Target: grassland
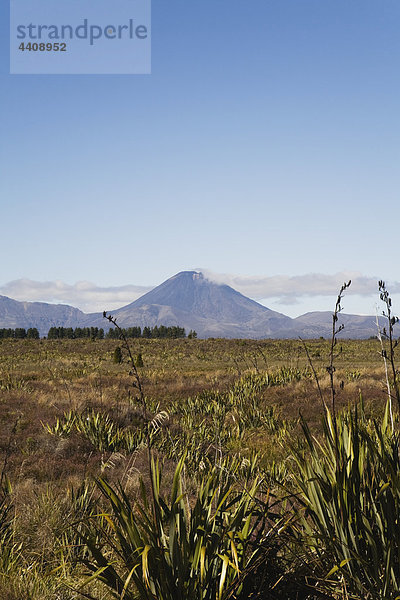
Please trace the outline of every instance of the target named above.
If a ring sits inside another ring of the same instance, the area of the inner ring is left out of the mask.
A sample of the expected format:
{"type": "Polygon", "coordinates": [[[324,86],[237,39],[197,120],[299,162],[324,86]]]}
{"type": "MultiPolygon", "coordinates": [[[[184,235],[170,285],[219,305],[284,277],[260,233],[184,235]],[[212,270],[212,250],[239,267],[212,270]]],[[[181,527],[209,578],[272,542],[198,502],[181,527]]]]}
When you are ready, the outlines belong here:
{"type": "MultiPolygon", "coordinates": [[[[214,469],[232,468],[238,482],[259,477],[261,482],[260,501],[273,494],[280,511],[284,505],[283,498],[295,492],[295,447],[307,451],[300,415],[304,418],[313,434],[322,438],[323,410],[315,379],[303,346],[299,341],[203,340],[131,340],[132,355],[142,354],[144,366],[138,369],[145,396],[146,411],[138,400],[126,355],[120,365],[113,362],[116,340],[4,340],[0,342],[0,453],[4,499],[3,555],[0,583],[0,598],[21,600],[85,598],[139,598],[133,577],[124,592],[110,583],[103,585],[96,578],[80,589],[88,574],[88,541],[76,525],[108,503],[107,493],[92,482],[102,476],[112,487],[119,484],[131,502],[139,496],[143,477],[145,490],[151,495],[148,445],[164,467],[160,493],[168,494],[179,459],[184,459],[185,490],[189,506],[195,505],[201,478],[214,469]]],[[[386,382],[378,340],[338,341],[335,377],[338,409],[356,406],[362,394],[366,420],[381,417],[387,399],[386,382]]],[[[282,566],[282,548],[276,554],[270,582],[254,591],[242,588],[220,598],[283,598],[352,597],[344,586],[330,593],[315,584],[318,568],[311,574],[297,563],[295,567],[282,566]]],[[[329,403],[328,340],[310,340],[306,344],[324,396],[329,403]]],[[[292,500],[290,514],[302,506],[298,500],[292,500]]],[[[107,557],[118,553],[118,548],[109,546],[107,557]]],[[[160,592],[149,592],[149,598],[161,598],[160,592]]],[[[318,577],[328,574],[321,566],[318,577]]]]}

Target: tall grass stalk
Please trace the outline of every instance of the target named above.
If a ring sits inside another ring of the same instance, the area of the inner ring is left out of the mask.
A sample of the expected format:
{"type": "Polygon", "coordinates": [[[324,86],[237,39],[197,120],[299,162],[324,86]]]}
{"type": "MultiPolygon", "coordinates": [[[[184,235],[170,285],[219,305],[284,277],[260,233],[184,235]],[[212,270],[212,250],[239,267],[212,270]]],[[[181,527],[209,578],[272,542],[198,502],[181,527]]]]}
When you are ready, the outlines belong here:
{"type": "Polygon", "coordinates": [[[389,350],[389,354],[387,354],[386,350],[382,350],[382,352],[384,359],[388,359],[392,372],[394,393],[397,401],[398,409],[400,416],[400,387],[398,379],[398,372],[395,363],[395,348],[398,346],[399,340],[395,340],[394,335],[394,326],[399,322],[399,318],[393,315],[391,298],[386,286],[385,282],[381,280],[379,283],[380,298],[384,303],[386,307],[382,314],[387,320],[388,325],[382,329],[382,335],[388,342],[389,350]]]}

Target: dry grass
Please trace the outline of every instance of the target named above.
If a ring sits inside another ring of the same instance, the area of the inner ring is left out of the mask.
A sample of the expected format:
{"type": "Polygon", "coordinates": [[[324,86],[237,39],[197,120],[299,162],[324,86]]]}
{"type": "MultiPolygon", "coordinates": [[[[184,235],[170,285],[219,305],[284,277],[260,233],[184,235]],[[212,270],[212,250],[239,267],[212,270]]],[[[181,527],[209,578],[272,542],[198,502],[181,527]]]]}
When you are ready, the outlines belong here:
{"type": "MultiPolygon", "coordinates": [[[[102,457],[85,441],[78,437],[60,441],[48,435],[41,423],[54,423],[55,419],[70,409],[81,411],[87,409],[106,410],[121,424],[132,418],[134,397],[127,364],[115,365],[111,359],[117,342],[110,340],[18,341],[4,340],[0,344],[0,450],[2,457],[9,450],[8,473],[15,483],[28,479],[43,483],[58,481],[64,483],[71,477],[93,474],[99,467],[102,457]],[[10,441],[11,430],[17,421],[16,433],[10,441]]],[[[239,376],[251,371],[271,372],[283,366],[304,369],[308,364],[301,344],[295,341],[207,340],[133,340],[132,354],[142,353],[145,367],[140,370],[146,396],[152,406],[168,411],[173,402],[183,402],[205,390],[227,391],[239,376]]],[[[377,340],[341,342],[342,352],[337,361],[337,382],[343,381],[343,389],[338,389],[337,399],[338,407],[356,403],[361,391],[368,410],[375,411],[386,399],[383,369],[377,340]]],[[[321,404],[313,379],[309,378],[283,386],[267,388],[262,393],[263,403],[276,406],[284,419],[297,419],[299,412],[313,425],[318,426],[321,404]]],[[[326,391],[330,382],[325,370],[328,359],[328,341],[312,340],[307,343],[322,389],[326,391]]]]}
{"type": "MultiPolygon", "coordinates": [[[[124,480],[126,492],[134,496],[138,490],[140,474],[147,473],[147,454],[143,448],[133,454],[99,451],[87,438],[75,431],[68,437],[51,436],[43,425],[54,425],[67,411],[107,413],[118,427],[125,429],[143,425],[141,408],[135,400],[127,360],[120,364],[113,364],[113,353],[118,342],[113,340],[1,340],[0,348],[0,470],[6,471],[12,485],[12,499],[16,516],[14,538],[22,549],[25,563],[37,574],[29,580],[20,568],[13,581],[0,579],[0,597],[11,600],[66,599],[78,597],[65,588],[59,589],[49,573],[59,564],[63,532],[71,518],[68,491],[104,472],[110,481],[124,480]]],[[[321,401],[302,346],[298,341],[206,340],[132,340],[132,355],[142,354],[145,366],[139,370],[151,416],[166,410],[171,418],[163,424],[163,430],[177,440],[201,440],[203,426],[211,441],[203,446],[215,461],[219,454],[250,457],[255,450],[260,454],[260,466],[268,469],[274,463],[284,462],[289,452],[288,440],[293,441],[301,432],[297,421],[301,412],[313,431],[319,433],[321,417],[321,401]],[[248,374],[276,373],[281,367],[302,372],[298,379],[279,385],[263,386],[258,393],[256,409],[264,413],[273,408],[278,423],[276,431],[255,422],[244,427],[241,435],[226,436],[237,426],[238,413],[230,407],[225,416],[217,418],[213,412],[207,412],[207,400],[203,402],[204,414],[181,414],[180,409],[205,392],[216,392],[216,405],[240,378],[248,374]],[[199,430],[187,433],[188,422],[199,430]],[[222,428],[214,440],[212,433],[217,426],[222,428]]],[[[354,405],[362,394],[368,415],[378,414],[386,400],[386,388],[378,340],[340,342],[342,351],[336,362],[337,408],[354,405]]],[[[322,340],[312,340],[306,343],[324,395],[329,404],[329,378],[326,372],[330,342],[322,340]]],[[[176,457],[169,449],[166,442],[157,441],[156,453],[165,461],[164,474],[166,486],[170,485],[176,459],[184,450],[178,448],[176,457]]],[[[191,474],[188,468],[187,485],[191,485],[191,474]]],[[[101,591],[95,597],[108,598],[101,591]]]]}

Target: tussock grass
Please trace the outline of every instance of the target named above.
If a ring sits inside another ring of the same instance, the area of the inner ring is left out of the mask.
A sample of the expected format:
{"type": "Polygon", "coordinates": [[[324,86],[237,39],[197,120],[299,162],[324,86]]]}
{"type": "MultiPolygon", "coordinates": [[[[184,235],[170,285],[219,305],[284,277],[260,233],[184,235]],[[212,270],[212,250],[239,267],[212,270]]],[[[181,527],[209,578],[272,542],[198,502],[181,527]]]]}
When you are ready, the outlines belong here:
{"type": "MultiPolygon", "coordinates": [[[[332,500],[353,452],[366,447],[357,476],[363,483],[357,492],[365,514],[388,524],[382,504],[397,506],[394,470],[387,471],[396,458],[394,442],[386,430],[381,444],[383,411],[388,397],[378,341],[341,341],[342,351],[336,362],[336,409],[339,437],[333,442],[321,420],[321,402],[302,344],[292,340],[133,340],[132,355],[142,354],[144,365],[138,369],[145,393],[146,412],[136,398],[126,361],[115,365],[112,354],[118,341],[62,340],[3,340],[0,344],[0,452],[12,489],[6,496],[11,543],[2,545],[0,576],[0,598],[39,600],[79,598],[78,590],[90,573],[97,574],[81,591],[99,599],[124,598],[261,598],[395,598],[397,582],[386,567],[397,553],[397,533],[391,535],[393,547],[352,547],[349,541],[339,547],[332,541],[341,527],[341,504],[332,500]],[[312,499],[330,488],[325,517],[328,526],[323,530],[312,499]],[[330,455],[341,438],[346,438],[347,448],[336,468],[330,455]],[[197,546],[200,528],[216,533],[218,540],[197,546]],[[239,540],[244,521],[233,516],[241,510],[249,525],[247,540],[239,540]],[[135,523],[142,537],[133,542],[127,523],[135,523]],[[375,553],[385,558],[374,561],[375,576],[366,569],[375,553]],[[147,446],[150,442],[154,462],[150,474],[147,446]],[[103,583],[111,566],[119,576],[103,583]],[[224,489],[230,492],[219,509],[218,499],[224,489]],[[362,392],[363,411],[353,414],[362,392]],[[134,543],[134,563],[125,548],[134,543]],[[13,550],[6,566],[8,548],[13,550]],[[175,575],[184,568],[185,577],[175,575]]],[[[324,395],[329,398],[330,380],[328,373],[330,342],[312,340],[306,343],[324,395]]],[[[373,538],[386,539],[374,523],[373,538]]],[[[356,507],[356,496],[345,499],[356,507]]]]}

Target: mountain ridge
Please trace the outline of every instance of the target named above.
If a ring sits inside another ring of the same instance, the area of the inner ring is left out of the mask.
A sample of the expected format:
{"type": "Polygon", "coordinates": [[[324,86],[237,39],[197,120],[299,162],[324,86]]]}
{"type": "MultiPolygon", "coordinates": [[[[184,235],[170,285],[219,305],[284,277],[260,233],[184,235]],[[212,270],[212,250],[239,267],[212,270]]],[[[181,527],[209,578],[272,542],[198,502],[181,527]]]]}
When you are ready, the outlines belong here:
{"type": "MultiPolygon", "coordinates": [[[[332,329],[332,313],[328,311],[314,311],[292,318],[270,309],[247,297],[225,284],[214,283],[197,271],[183,271],[174,275],[133,302],[111,312],[121,327],[140,326],[172,326],[177,325],[188,330],[195,330],[199,337],[256,338],[303,338],[330,337],[332,329]]],[[[20,302],[4,296],[0,296],[0,328],[37,327],[41,336],[45,336],[51,327],[97,327],[110,328],[101,313],[84,313],[80,309],[64,304],[51,304],[43,302],[20,302]]],[[[370,337],[377,334],[376,317],[341,313],[340,318],[345,326],[341,336],[359,339],[370,337]]]]}

